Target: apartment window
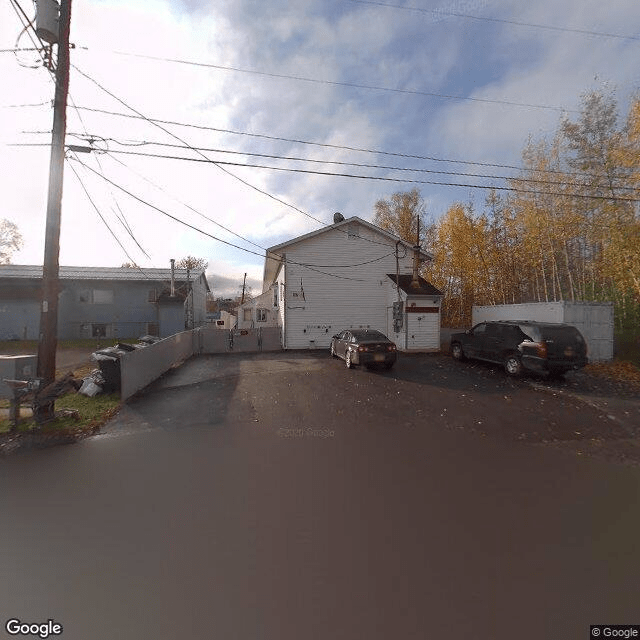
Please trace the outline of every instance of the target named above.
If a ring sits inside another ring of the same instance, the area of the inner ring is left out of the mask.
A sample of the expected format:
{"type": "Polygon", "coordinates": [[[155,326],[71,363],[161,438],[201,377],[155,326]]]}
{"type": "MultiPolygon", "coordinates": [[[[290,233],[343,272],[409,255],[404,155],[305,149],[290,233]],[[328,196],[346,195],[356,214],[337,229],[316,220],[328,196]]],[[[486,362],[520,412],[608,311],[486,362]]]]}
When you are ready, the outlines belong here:
{"type": "Polygon", "coordinates": [[[148,291],[148,302],[153,303],[157,302],[157,291],[154,289],[148,291]]]}
{"type": "Polygon", "coordinates": [[[159,336],[159,327],[158,323],[147,323],[147,334],[150,335],[155,336],[159,336]]]}
{"type": "Polygon", "coordinates": [[[244,308],[243,311],[243,321],[251,321],[252,319],[252,309],[250,308],[244,308]]]}
{"type": "Polygon", "coordinates": [[[259,322],[266,322],[267,320],[267,310],[265,309],[260,308],[256,309],[256,321],[259,322]]]}
{"type": "Polygon", "coordinates": [[[93,296],[93,300],[92,300],[94,304],[113,304],[114,300],[114,294],[113,290],[108,290],[94,289],[92,292],[93,296]]]}

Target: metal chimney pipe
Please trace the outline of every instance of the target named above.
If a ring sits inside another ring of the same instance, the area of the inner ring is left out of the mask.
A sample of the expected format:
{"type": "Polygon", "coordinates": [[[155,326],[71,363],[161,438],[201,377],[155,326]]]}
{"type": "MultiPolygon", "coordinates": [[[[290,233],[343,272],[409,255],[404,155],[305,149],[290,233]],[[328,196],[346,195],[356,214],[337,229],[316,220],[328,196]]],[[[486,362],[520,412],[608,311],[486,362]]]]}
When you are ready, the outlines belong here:
{"type": "Polygon", "coordinates": [[[171,297],[175,297],[175,259],[170,259],[171,267],[171,288],[170,295],[171,297]]]}

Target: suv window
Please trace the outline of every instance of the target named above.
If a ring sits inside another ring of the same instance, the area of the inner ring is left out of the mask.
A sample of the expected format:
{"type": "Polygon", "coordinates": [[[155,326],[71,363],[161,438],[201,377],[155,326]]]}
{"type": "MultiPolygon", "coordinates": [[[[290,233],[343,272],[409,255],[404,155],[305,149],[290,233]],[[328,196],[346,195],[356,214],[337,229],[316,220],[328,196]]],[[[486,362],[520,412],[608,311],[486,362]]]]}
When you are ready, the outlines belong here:
{"type": "Polygon", "coordinates": [[[542,328],[542,335],[547,340],[551,340],[571,343],[574,342],[582,342],[582,337],[575,327],[569,326],[561,326],[557,327],[551,326],[546,326],[542,328]]]}
{"type": "Polygon", "coordinates": [[[509,327],[504,326],[497,324],[493,324],[491,323],[486,325],[485,335],[491,337],[502,336],[506,337],[509,335],[508,332],[509,327]]]}
{"type": "Polygon", "coordinates": [[[528,339],[534,342],[541,342],[542,338],[541,332],[539,327],[535,326],[525,325],[519,325],[519,329],[524,335],[524,340],[528,339]]]}
{"type": "Polygon", "coordinates": [[[487,325],[484,323],[477,325],[472,329],[472,334],[475,335],[484,335],[486,330],[487,325]]]}

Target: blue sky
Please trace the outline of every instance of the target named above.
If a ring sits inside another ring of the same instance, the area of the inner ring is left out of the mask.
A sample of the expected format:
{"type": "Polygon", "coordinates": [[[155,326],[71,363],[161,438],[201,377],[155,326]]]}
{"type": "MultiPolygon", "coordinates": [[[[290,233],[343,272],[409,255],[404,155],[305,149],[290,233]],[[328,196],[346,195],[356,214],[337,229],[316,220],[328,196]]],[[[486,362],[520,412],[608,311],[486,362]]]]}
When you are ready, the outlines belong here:
{"type": "MultiPolygon", "coordinates": [[[[107,153],[84,155],[80,160],[118,185],[114,187],[75,162],[65,168],[60,264],[109,266],[132,260],[143,266],[166,266],[171,258],[189,254],[206,258],[215,295],[236,292],[246,271],[255,291],[261,288],[262,258],[216,241],[174,221],[121,192],[121,186],[168,213],[215,236],[256,252],[331,222],[335,211],[372,220],[375,201],[415,185],[229,166],[224,171],[216,165],[114,153],[121,151],[203,158],[192,151],[139,142],[181,144],[170,132],[192,146],[239,152],[233,155],[207,151],[208,158],[235,162],[449,182],[505,185],[501,180],[474,180],[468,177],[286,161],[242,155],[248,153],[446,171],[508,175],[504,169],[350,151],[341,146],[452,160],[518,165],[526,138],[552,135],[563,113],[575,118],[582,92],[597,88],[615,89],[623,113],[640,84],[640,6],[635,1],[533,0],[527,3],[486,0],[393,0],[394,7],[348,0],[249,1],[75,0],[71,17],[72,62],[83,74],[72,68],[67,143],[78,144],[89,133],[107,153]],[[86,108],[133,114],[128,105],[149,118],[334,146],[327,147],[171,125],[154,126],[144,120],[101,114],[86,108]],[[96,206],[126,250],[121,248],[88,200],[70,166],[74,166],[96,206]],[[629,36],[607,37],[550,29],[543,26],[629,36]],[[202,64],[193,66],[138,56],[178,59],[202,64]],[[499,101],[551,107],[514,106],[499,101]],[[122,101],[113,99],[93,79],[122,101]]],[[[33,52],[0,53],[0,72],[4,80],[0,101],[0,185],[4,216],[19,225],[26,243],[13,262],[33,265],[42,262],[48,169],[48,148],[6,146],[12,143],[48,143],[52,117],[50,105],[19,107],[13,105],[47,103],[53,95],[53,83],[33,52]]],[[[454,201],[484,201],[484,190],[421,184],[430,217],[438,219],[454,201]]],[[[9,0],[0,4],[0,49],[13,48],[22,27],[9,0]]],[[[32,0],[18,0],[30,18],[34,12],[32,0]]],[[[25,35],[19,46],[30,45],[25,35]]]]}

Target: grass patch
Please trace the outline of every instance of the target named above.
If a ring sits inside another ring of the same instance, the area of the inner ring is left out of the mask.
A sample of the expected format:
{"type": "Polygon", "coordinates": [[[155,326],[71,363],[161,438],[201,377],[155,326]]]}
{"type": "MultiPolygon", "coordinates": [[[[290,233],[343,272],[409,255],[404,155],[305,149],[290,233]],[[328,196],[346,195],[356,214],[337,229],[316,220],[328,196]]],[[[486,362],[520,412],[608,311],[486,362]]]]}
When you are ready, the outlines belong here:
{"type": "MultiPolygon", "coordinates": [[[[92,430],[102,425],[114,415],[121,404],[119,394],[103,394],[90,398],[78,393],[70,393],[60,397],[55,404],[56,412],[67,410],[76,411],[79,417],[67,416],[58,417],[42,426],[39,432],[46,432],[70,430],[92,430]]],[[[36,423],[32,417],[21,418],[18,428],[19,432],[28,432],[36,427],[36,423]]],[[[0,420],[0,433],[8,433],[11,427],[8,417],[0,420]]],[[[8,400],[5,404],[8,408],[8,400]]]]}

